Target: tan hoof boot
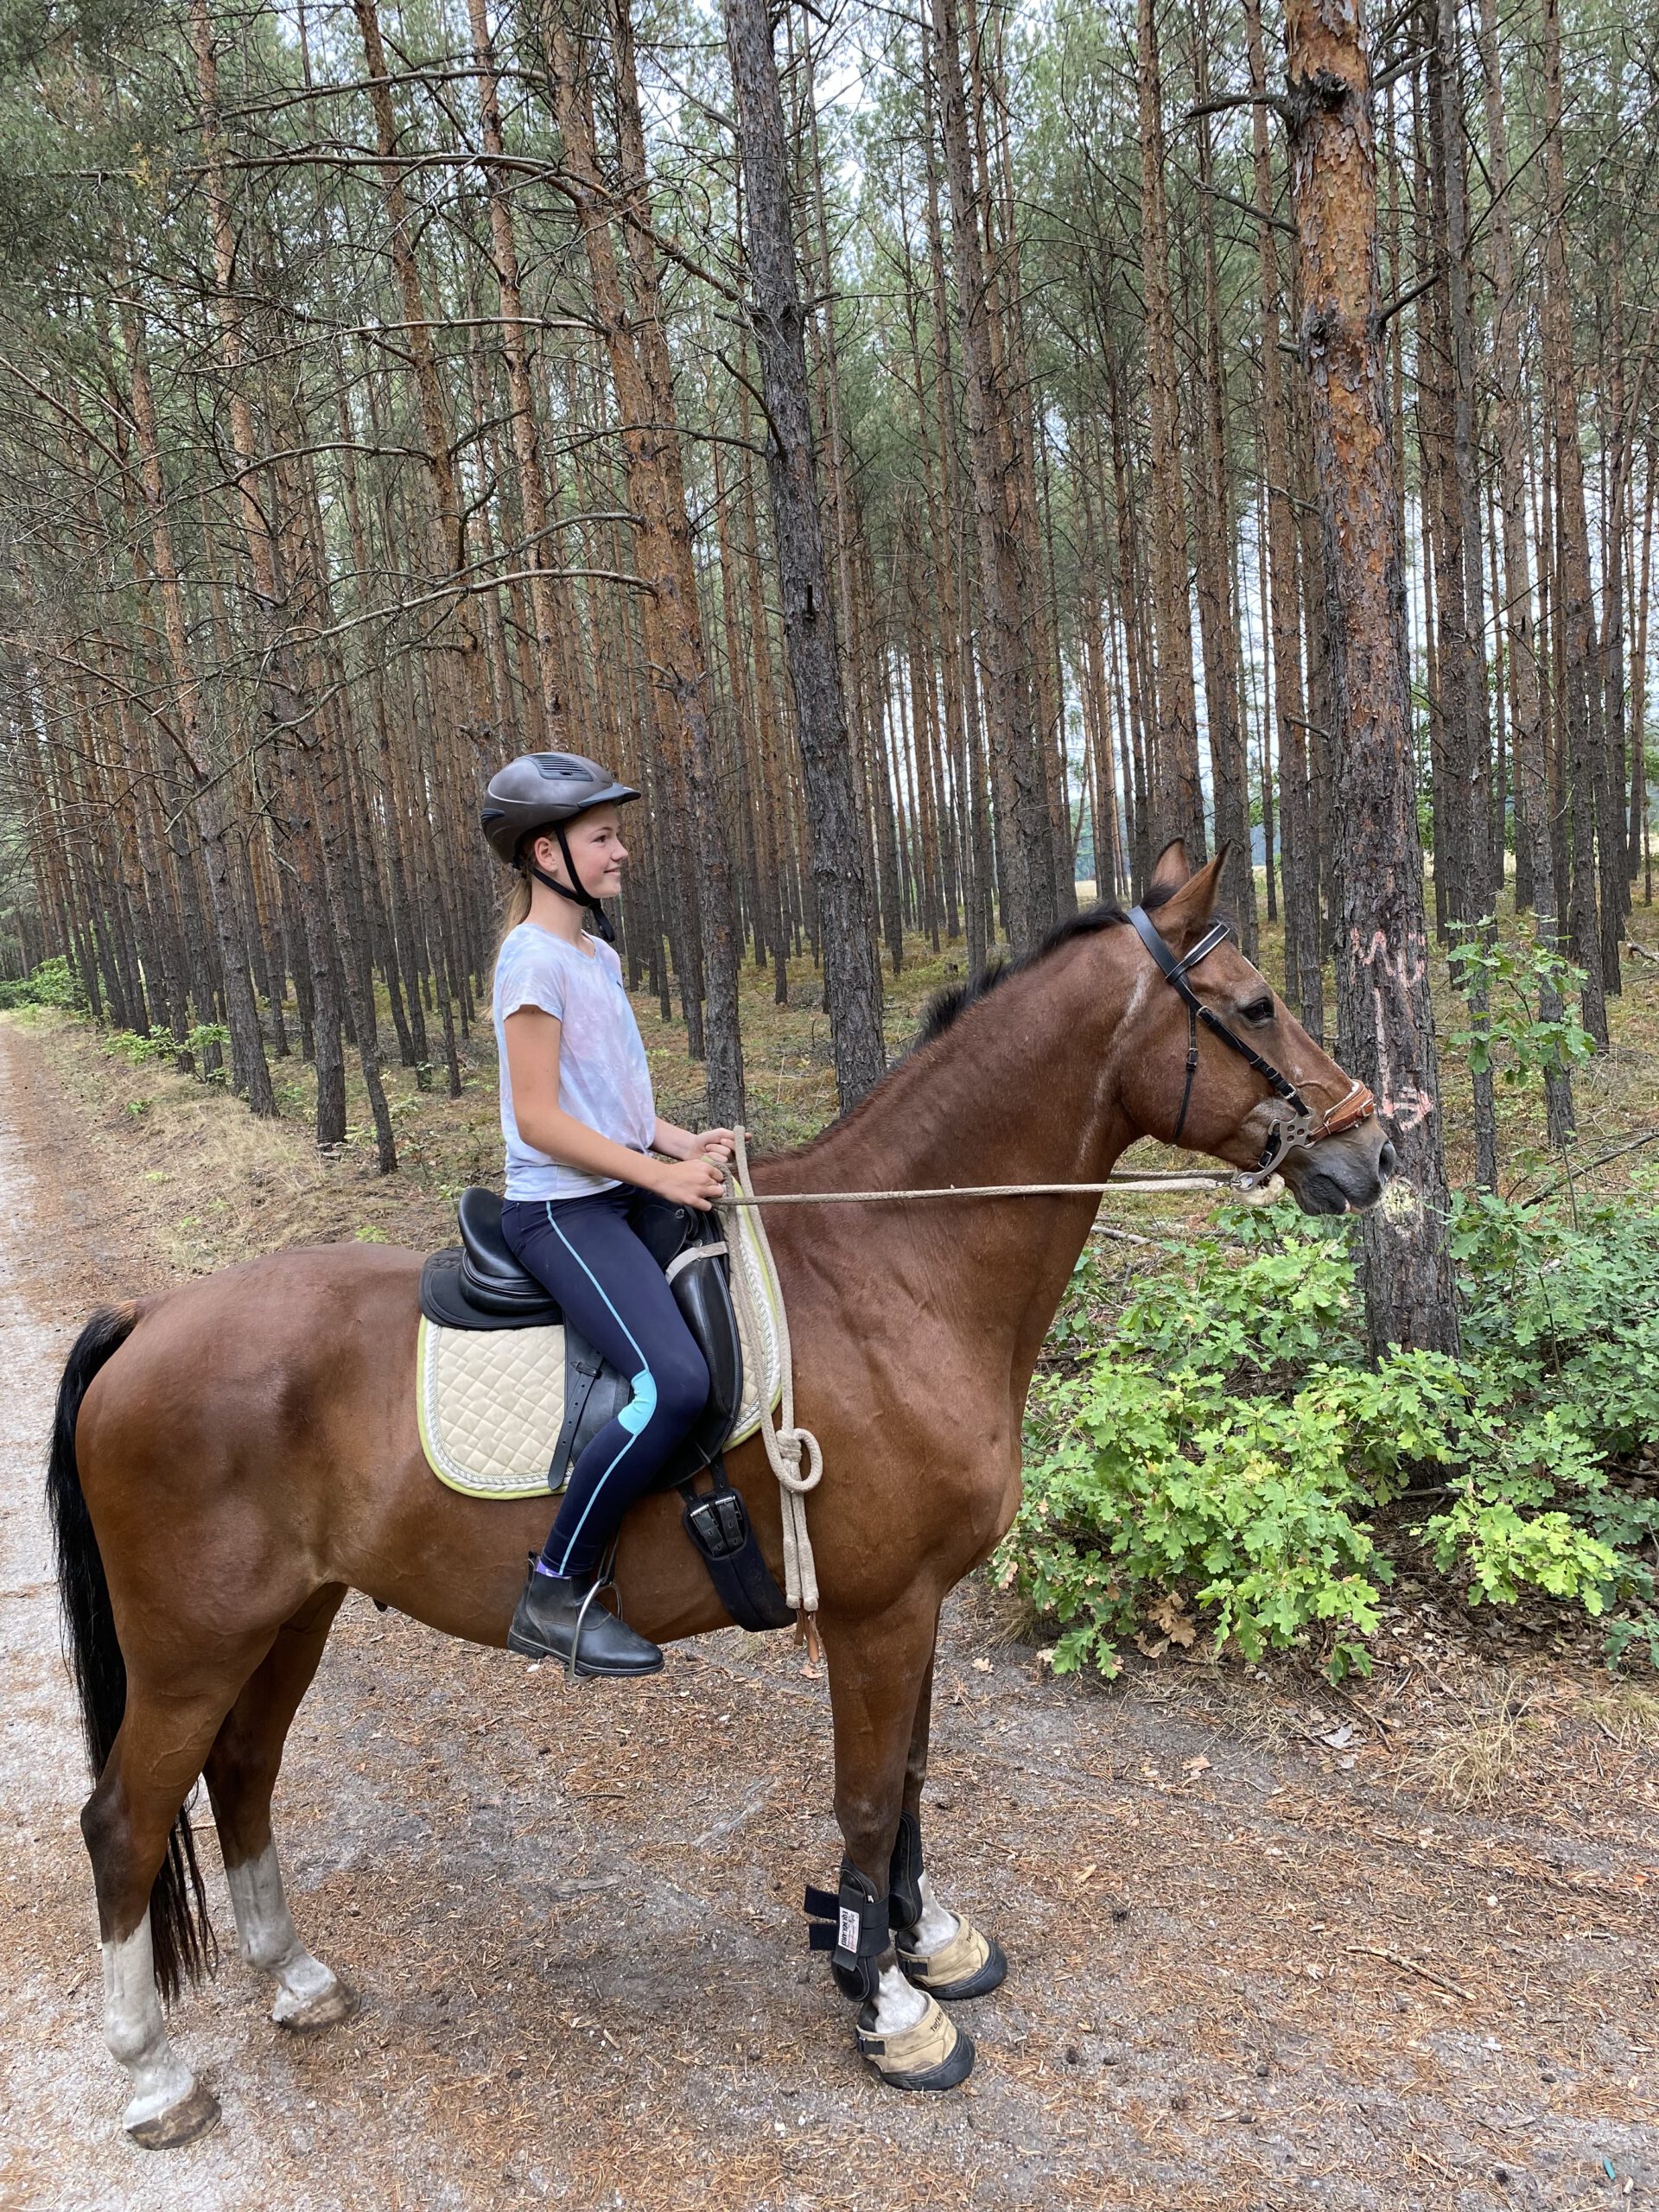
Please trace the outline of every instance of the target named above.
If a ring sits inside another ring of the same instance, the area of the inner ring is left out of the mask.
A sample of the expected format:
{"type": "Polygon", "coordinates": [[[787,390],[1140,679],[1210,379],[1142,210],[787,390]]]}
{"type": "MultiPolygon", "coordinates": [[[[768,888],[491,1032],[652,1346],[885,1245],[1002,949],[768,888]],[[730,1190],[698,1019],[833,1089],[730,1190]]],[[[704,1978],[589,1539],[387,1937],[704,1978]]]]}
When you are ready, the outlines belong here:
{"type": "Polygon", "coordinates": [[[150,2152],[177,2148],[203,2135],[218,2125],[221,2115],[218,2100],[202,2085],[196,2082],[184,2098],[162,2113],[128,2126],[126,2132],[132,2142],[150,2152]]]}
{"type": "Polygon", "coordinates": [[[976,2055],[973,2043],[930,1998],[925,2012],[915,2024],[885,2036],[874,2031],[876,2010],[874,1999],[861,2008],[855,2037],[860,2053],[874,2073],[887,2085],[905,2090],[940,2091],[957,2087],[970,2073],[976,2055]]]}
{"type": "Polygon", "coordinates": [[[938,1950],[925,1956],[906,1948],[905,1930],[898,1933],[895,1948],[899,1967],[912,1985],[944,2002],[961,2001],[983,1996],[1000,1986],[1007,1974],[1007,1961],[1000,1945],[959,1916],[956,1935],[938,1950]]]}
{"type": "Polygon", "coordinates": [[[361,2009],[361,1999],[347,1984],[335,1978],[316,1995],[284,2007],[282,1998],[271,2015],[273,2023],[295,2036],[315,2036],[353,2018],[361,2009]]]}

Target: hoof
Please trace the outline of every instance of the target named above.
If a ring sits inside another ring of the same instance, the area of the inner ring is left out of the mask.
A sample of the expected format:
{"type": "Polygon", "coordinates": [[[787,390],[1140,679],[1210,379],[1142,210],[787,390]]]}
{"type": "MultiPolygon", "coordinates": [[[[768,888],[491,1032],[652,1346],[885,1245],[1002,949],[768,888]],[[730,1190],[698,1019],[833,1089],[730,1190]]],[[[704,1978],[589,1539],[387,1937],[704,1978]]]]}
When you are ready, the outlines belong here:
{"type": "Polygon", "coordinates": [[[875,2007],[873,2000],[861,2009],[855,2038],[861,2056],[881,2081],[898,2089],[938,2092],[955,2088],[968,2077],[976,2059],[972,2038],[957,2027],[930,1997],[926,2012],[916,2024],[884,2037],[874,2030],[875,2007]]]}
{"type": "Polygon", "coordinates": [[[275,2024],[289,2033],[301,2036],[318,2034],[352,2019],[361,2009],[361,1999],[348,1985],[336,1978],[319,1993],[296,2001],[283,1993],[270,2015],[275,2024]]]}
{"type": "Polygon", "coordinates": [[[897,1956],[899,1967],[912,1984],[944,2002],[963,2001],[984,1996],[1000,1986],[1007,1975],[1007,1961],[1001,1945],[973,1927],[966,1919],[959,1919],[956,1935],[940,1949],[925,1957],[906,1950],[902,1932],[897,1941],[897,1956]]]}
{"type": "Polygon", "coordinates": [[[221,2115],[218,2101],[200,2082],[194,2082],[186,2096],[163,2112],[128,2126],[126,2131],[132,2142],[149,2151],[162,2151],[179,2147],[207,2133],[219,2124],[221,2115]]]}

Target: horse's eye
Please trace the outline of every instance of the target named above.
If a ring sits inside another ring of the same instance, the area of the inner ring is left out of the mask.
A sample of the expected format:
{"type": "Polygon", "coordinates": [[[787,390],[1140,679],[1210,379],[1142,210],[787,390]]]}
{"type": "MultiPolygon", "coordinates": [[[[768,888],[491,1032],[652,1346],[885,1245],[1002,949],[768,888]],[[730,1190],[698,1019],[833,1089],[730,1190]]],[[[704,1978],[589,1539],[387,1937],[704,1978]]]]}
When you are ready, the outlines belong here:
{"type": "Polygon", "coordinates": [[[1263,996],[1249,1003],[1240,1010],[1242,1019],[1253,1024],[1265,1024],[1273,1020],[1274,1011],[1274,1002],[1271,996],[1263,996]]]}

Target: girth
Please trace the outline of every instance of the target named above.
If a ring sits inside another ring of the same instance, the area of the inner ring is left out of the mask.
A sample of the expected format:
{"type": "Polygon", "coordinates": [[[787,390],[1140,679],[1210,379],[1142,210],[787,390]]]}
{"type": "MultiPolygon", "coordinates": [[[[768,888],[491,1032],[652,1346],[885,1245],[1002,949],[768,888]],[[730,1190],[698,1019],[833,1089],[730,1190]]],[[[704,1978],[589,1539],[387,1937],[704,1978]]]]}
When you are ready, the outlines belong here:
{"type": "Polygon", "coordinates": [[[1200,1021],[1265,1079],[1273,1093],[1292,1109],[1287,1116],[1275,1122],[1255,1168],[1239,1179],[1243,1188],[1255,1188],[1280,1166],[1288,1154],[1359,1125],[1376,1113],[1376,1101],[1370,1089],[1355,1080],[1344,1098],[1317,1117],[1295,1084],[1198,998],[1187,979],[1189,973],[1232,933],[1225,922],[1215,922],[1185,954],[1178,957],[1142,906],[1136,906],[1128,916],[1139,938],[1186,1007],[1189,1035],[1182,1099],[1172,1142],[1179,1145],[1189,1111],[1198,1062],[1198,1025],[1200,1021]]]}

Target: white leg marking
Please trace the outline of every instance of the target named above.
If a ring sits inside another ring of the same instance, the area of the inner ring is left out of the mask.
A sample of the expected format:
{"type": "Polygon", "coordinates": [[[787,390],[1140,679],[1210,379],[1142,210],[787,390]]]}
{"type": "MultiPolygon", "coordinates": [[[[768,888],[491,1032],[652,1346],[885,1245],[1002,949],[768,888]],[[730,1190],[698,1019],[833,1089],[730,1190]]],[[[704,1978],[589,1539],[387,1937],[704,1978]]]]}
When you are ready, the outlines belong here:
{"type": "Polygon", "coordinates": [[[112,2056],[128,2070],[134,2093],[124,2115],[124,2126],[129,2130],[160,2117],[188,2097],[196,2086],[192,2071],[173,2049],[167,2036],[156,1983],[150,1928],[147,1913],[133,1933],[121,1942],[103,1944],[105,2037],[112,2056]]]}
{"type": "Polygon", "coordinates": [[[928,1875],[924,1872],[918,1884],[923,1909],[919,1917],[906,1932],[906,1948],[924,1959],[936,1955],[955,1939],[960,1923],[957,1916],[944,1907],[934,1892],[928,1875]]]}
{"type": "Polygon", "coordinates": [[[926,2014],[931,2000],[924,1992],[913,1986],[896,1966],[880,1971],[875,2000],[876,2016],[874,2032],[888,2037],[915,2025],[926,2014]]]}
{"type": "Polygon", "coordinates": [[[280,1985],[270,2017],[280,2024],[307,2011],[337,1989],[337,1976],[308,1951],[299,1940],[284,1894],[274,1840],[256,1858],[226,1870],[242,1958],[275,1977],[280,1985]]]}

